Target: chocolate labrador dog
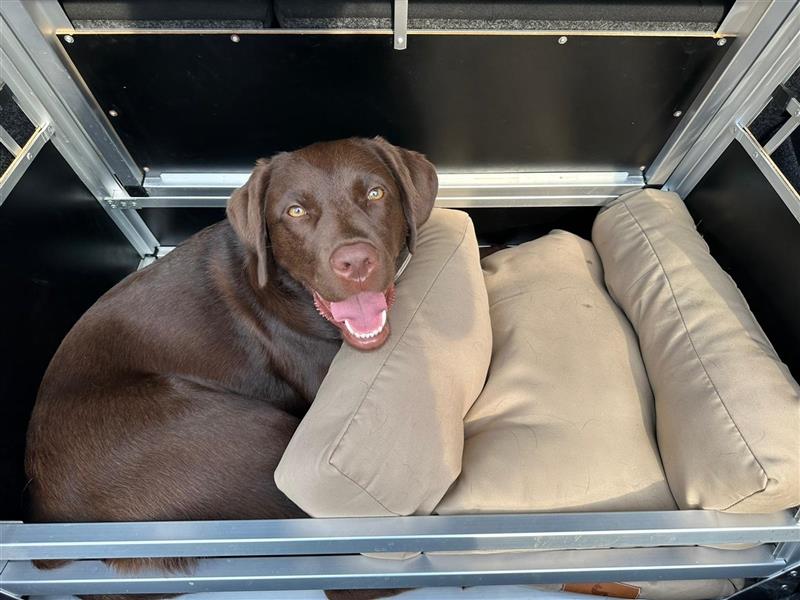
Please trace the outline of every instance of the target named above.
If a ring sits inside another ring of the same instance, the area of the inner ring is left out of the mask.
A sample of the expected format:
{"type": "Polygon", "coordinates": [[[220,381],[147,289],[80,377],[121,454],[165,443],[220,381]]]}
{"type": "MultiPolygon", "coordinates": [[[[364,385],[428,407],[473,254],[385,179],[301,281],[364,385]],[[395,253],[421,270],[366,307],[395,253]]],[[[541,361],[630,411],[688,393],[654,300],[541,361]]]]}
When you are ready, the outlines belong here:
{"type": "MultiPolygon", "coordinates": [[[[247,183],[230,197],[226,220],[197,233],[158,262],[127,277],[97,301],[66,336],[45,374],[29,426],[26,463],[34,520],[56,522],[291,518],[306,516],[273,483],[273,472],[287,444],[314,397],[342,340],[364,352],[382,345],[390,334],[386,315],[393,301],[396,264],[406,248],[413,253],[417,229],[431,213],[438,186],[436,170],[421,154],[392,146],[381,138],[324,142],[258,162],[247,183]]],[[[184,569],[191,563],[181,559],[153,561],[128,559],[107,561],[125,571],[154,566],[167,569],[184,569]]],[[[56,567],[57,560],[41,566],[56,567]]]]}

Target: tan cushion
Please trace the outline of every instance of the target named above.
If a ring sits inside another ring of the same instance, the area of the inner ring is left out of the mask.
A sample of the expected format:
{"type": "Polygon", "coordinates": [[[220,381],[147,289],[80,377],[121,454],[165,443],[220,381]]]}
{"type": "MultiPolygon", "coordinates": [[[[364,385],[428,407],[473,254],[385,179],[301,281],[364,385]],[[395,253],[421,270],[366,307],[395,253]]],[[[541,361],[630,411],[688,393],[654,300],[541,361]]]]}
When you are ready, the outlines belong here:
{"type": "Polygon", "coordinates": [[[389,316],[392,334],[380,349],[364,353],[344,345],[334,360],[312,406],[295,433],[274,475],[277,486],[294,502],[314,517],[405,515],[431,512],[460,471],[463,445],[463,417],[480,392],[486,376],[492,345],[487,299],[473,225],[467,213],[437,208],[419,232],[416,253],[397,284],[397,298],[389,316]]]}
{"type": "Polygon", "coordinates": [[[600,260],[589,242],[566,232],[555,232],[540,239],[496,253],[483,261],[495,345],[487,385],[465,419],[466,442],[461,476],[436,509],[439,514],[502,511],[654,510],[675,508],[657,453],[654,432],[653,400],[633,330],[605,290],[600,260]]]}
{"type": "Polygon", "coordinates": [[[638,332],[643,357],[655,395],[659,448],[672,492],[680,507],[771,513],[800,503],[800,390],[757,323],[737,287],[709,253],[681,199],[676,194],[644,189],[624,196],[602,211],[594,224],[593,239],[603,262],[607,286],[638,332]]]}

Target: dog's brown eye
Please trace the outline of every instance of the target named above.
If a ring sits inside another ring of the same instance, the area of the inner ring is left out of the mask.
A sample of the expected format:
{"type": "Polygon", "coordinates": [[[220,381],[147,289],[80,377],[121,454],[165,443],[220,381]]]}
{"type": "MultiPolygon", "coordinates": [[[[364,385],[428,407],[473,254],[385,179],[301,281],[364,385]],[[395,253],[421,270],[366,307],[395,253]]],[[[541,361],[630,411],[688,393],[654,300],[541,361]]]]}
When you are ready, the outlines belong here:
{"type": "Polygon", "coordinates": [[[384,197],[385,193],[384,189],[380,187],[376,187],[369,190],[368,195],[369,200],[380,200],[384,197]]]}
{"type": "Polygon", "coordinates": [[[290,217],[297,218],[305,216],[307,212],[304,208],[298,205],[293,205],[288,208],[287,213],[290,217]]]}

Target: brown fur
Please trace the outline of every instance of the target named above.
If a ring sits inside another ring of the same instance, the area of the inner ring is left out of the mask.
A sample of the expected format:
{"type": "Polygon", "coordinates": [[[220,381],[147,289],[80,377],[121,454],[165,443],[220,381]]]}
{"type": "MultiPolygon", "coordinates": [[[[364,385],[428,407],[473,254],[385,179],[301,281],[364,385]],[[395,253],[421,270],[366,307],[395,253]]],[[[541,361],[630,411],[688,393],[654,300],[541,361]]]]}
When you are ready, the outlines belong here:
{"type": "MultiPolygon", "coordinates": [[[[128,276],[93,305],[63,340],[44,377],[29,427],[26,463],[35,520],[61,522],[291,518],[306,516],[274,485],[273,472],[291,436],[310,405],[341,343],[339,331],[316,313],[309,288],[337,301],[364,289],[383,290],[392,282],[395,262],[405,243],[413,249],[417,226],[427,219],[437,190],[435,169],[420,155],[394,147],[382,140],[353,139],[319,144],[259,162],[246,185],[231,196],[227,220],[199,232],[154,265],[128,276]],[[374,246],[380,263],[366,282],[352,282],[336,276],[329,263],[331,253],[342,244],[365,242],[374,246]],[[375,184],[384,187],[387,195],[378,204],[366,201],[366,192],[375,184]],[[299,202],[310,211],[308,219],[291,219],[286,208],[299,202]]],[[[172,571],[191,569],[192,559],[115,559],[106,562],[123,572],[152,567],[172,571]]],[[[42,561],[41,567],[58,567],[64,561],[42,561]]],[[[366,591],[359,598],[379,597],[378,593],[366,591]]]]}

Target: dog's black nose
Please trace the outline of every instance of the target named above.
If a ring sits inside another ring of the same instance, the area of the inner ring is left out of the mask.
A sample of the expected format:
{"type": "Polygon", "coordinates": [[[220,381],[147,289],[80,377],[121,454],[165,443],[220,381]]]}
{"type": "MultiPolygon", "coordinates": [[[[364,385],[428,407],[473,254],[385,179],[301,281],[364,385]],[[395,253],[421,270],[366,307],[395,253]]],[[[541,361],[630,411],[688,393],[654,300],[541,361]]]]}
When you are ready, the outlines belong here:
{"type": "Polygon", "coordinates": [[[360,242],[359,243],[349,244],[341,246],[334,251],[331,256],[330,261],[333,271],[340,277],[352,281],[362,281],[366,280],[378,264],[379,261],[377,251],[371,244],[360,242]]]}

